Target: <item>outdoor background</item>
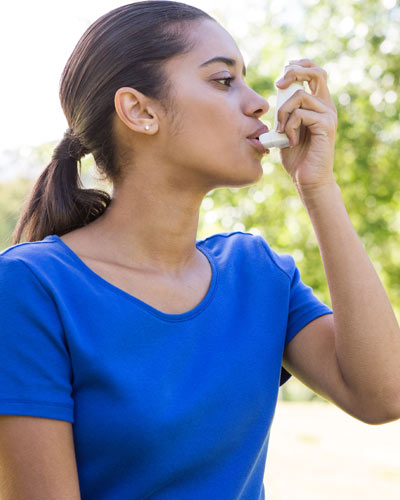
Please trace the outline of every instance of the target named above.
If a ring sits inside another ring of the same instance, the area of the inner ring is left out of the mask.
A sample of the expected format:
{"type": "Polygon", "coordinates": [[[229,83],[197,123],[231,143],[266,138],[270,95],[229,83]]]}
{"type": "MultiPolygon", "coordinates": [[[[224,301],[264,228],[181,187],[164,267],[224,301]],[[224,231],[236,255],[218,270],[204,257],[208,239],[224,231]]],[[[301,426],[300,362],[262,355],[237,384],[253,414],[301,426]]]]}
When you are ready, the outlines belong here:
{"type": "MultiPolygon", "coordinates": [[[[327,71],[329,88],[338,111],[338,125],[334,171],[351,220],[388,294],[398,319],[400,315],[400,132],[400,6],[397,0],[267,0],[225,1],[199,0],[185,2],[201,8],[215,17],[236,39],[248,69],[247,83],[268,100],[271,108],[262,120],[272,129],[275,110],[276,80],[283,75],[283,67],[291,59],[308,57],[327,71]]],[[[0,89],[0,251],[11,245],[11,235],[27,193],[49,161],[53,150],[68,126],[60,105],[58,95],[59,78],[68,57],[85,29],[103,13],[126,3],[112,0],[53,2],[5,2],[0,9],[0,52],[2,63],[0,89]]],[[[267,500],[368,499],[398,500],[400,496],[400,421],[382,426],[370,426],[351,417],[315,394],[293,377],[281,389],[272,431],[265,479],[267,500]]],[[[202,203],[198,239],[218,232],[243,231],[262,235],[277,252],[292,254],[300,270],[302,279],[322,301],[331,306],[329,292],[322,262],[312,225],[291,181],[281,165],[278,150],[263,159],[264,177],[255,185],[242,188],[219,188],[209,193],[202,203]]],[[[85,187],[98,187],[111,193],[111,188],[97,179],[91,155],[82,160],[82,180],[85,187]]]]}

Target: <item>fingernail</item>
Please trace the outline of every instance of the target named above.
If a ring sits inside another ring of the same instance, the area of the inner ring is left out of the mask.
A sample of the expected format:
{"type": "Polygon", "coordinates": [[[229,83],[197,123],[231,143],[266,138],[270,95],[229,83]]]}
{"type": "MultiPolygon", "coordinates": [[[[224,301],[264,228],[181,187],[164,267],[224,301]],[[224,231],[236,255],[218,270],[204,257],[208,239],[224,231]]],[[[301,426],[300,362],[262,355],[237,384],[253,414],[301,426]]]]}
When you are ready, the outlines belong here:
{"type": "Polygon", "coordinates": [[[277,85],[282,85],[284,81],[284,78],[282,78],[275,82],[276,84],[277,85]]]}

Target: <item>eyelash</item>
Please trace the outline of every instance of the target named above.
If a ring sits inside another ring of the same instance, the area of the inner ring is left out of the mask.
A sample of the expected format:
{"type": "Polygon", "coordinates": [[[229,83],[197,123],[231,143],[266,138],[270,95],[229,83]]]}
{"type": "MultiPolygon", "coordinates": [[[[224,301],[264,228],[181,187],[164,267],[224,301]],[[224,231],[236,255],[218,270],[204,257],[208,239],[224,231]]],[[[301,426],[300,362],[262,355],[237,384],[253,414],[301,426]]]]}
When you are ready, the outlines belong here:
{"type": "MultiPolygon", "coordinates": [[[[236,78],[232,77],[226,77],[228,78],[223,78],[215,80],[215,81],[219,82],[220,81],[225,81],[229,80],[230,82],[234,80],[236,78]]],[[[231,87],[231,85],[220,84],[223,85],[226,87],[231,87]]]]}

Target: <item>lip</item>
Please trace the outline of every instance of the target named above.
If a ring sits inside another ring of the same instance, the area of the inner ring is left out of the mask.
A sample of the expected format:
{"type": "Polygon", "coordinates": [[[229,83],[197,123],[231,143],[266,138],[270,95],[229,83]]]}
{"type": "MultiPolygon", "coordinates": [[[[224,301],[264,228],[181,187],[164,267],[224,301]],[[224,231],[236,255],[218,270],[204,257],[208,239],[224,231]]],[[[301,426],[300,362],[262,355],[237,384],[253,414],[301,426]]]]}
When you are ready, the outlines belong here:
{"type": "Polygon", "coordinates": [[[270,150],[265,148],[259,140],[260,139],[253,139],[247,138],[247,139],[259,152],[269,154],[270,152],[270,150]]]}
{"type": "Polygon", "coordinates": [[[258,128],[251,133],[247,138],[257,138],[261,135],[269,132],[269,128],[264,124],[261,124],[258,128]]]}

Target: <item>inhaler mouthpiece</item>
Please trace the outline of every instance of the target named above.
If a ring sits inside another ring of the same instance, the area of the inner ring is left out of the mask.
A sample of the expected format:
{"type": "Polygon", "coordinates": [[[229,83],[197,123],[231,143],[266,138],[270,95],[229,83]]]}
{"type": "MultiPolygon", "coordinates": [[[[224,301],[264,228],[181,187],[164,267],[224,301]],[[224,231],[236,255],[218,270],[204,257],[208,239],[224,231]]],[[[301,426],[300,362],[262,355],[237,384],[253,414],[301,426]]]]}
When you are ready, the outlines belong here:
{"type": "MultiPolygon", "coordinates": [[[[274,123],[274,129],[271,131],[260,135],[259,140],[266,149],[274,147],[279,148],[286,148],[290,146],[290,141],[286,134],[277,131],[278,113],[279,108],[298,90],[300,89],[304,90],[304,86],[303,82],[297,81],[285,89],[278,89],[274,123]]],[[[284,74],[286,74],[289,69],[300,67],[297,65],[288,65],[284,67],[284,74]]],[[[298,135],[300,132],[300,126],[298,129],[298,135]]]]}

